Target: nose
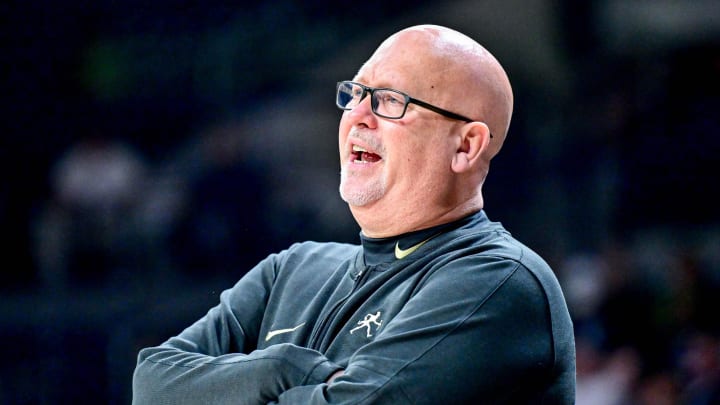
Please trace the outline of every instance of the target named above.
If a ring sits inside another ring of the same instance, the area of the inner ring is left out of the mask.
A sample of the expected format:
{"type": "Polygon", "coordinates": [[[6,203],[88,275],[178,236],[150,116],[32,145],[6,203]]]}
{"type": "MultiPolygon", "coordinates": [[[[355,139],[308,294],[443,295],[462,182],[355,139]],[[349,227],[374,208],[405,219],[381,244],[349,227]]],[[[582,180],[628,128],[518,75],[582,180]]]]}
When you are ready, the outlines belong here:
{"type": "Polygon", "coordinates": [[[374,127],[377,122],[377,116],[372,111],[372,105],[371,101],[372,95],[368,93],[361,100],[352,110],[345,111],[344,118],[353,126],[360,125],[364,125],[368,127],[374,127]]]}

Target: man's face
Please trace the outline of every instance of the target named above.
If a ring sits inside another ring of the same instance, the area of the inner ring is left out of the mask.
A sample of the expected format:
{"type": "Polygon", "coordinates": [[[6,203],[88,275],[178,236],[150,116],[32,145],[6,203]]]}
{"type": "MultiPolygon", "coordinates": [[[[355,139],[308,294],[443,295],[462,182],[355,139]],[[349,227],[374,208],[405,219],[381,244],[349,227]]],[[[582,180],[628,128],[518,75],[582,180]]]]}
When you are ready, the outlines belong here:
{"type": "MultiPolygon", "coordinates": [[[[462,122],[454,121],[411,103],[408,107],[405,116],[400,119],[388,119],[377,116],[372,112],[369,93],[362,102],[352,110],[344,112],[339,125],[339,145],[341,165],[341,197],[353,207],[375,207],[386,210],[398,210],[401,215],[411,210],[431,209],[432,205],[440,204],[451,184],[451,172],[450,165],[453,153],[457,146],[449,131],[456,126],[461,126],[462,122]]],[[[353,80],[370,87],[389,87],[405,92],[411,96],[443,106],[442,78],[428,70],[432,67],[417,60],[417,55],[408,44],[404,46],[394,46],[378,52],[366,63],[353,80]]]]}

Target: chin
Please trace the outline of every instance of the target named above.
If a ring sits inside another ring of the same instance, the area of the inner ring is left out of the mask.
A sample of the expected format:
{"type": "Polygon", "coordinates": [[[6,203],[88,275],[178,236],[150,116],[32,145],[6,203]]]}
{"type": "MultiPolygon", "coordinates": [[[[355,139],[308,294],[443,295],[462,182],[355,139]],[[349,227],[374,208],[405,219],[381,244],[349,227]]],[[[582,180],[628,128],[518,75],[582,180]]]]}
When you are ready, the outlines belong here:
{"type": "Polygon", "coordinates": [[[351,178],[347,176],[347,172],[343,170],[341,173],[341,180],[339,188],[340,195],[343,200],[351,206],[360,207],[366,206],[379,200],[385,195],[386,191],[385,181],[380,180],[376,180],[359,184],[356,178],[351,178]]]}
{"type": "Polygon", "coordinates": [[[349,190],[349,187],[344,187],[341,183],[340,190],[340,195],[343,201],[354,207],[363,207],[371,204],[379,200],[383,194],[382,190],[354,189],[349,190]]]}
{"type": "Polygon", "coordinates": [[[362,207],[366,206],[377,200],[364,195],[354,193],[346,194],[341,192],[341,198],[349,205],[355,207],[362,207]]]}

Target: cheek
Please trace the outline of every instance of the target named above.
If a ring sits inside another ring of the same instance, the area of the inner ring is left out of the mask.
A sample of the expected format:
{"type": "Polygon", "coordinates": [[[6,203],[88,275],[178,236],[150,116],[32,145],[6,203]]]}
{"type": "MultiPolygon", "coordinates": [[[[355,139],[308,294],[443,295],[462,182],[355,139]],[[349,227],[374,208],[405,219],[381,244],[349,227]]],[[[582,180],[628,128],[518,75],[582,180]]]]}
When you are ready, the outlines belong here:
{"type": "Polygon", "coordinates": [[[347,123],[347,120],[344,119],[345,115],[344,113],[340,120],[338,127],[338,142],[339,150],[342,151],[347,139],[350,127],[347,123]]]}
{"type": "Polygon", "coordinates": [[[398,171],[400,171],[404,180],[411,182],[416,181],[425,181],[426,177],[436,170],[435,167],[437,164],[437,156],[434,156],[433,151],[420,146],[402,145],[408,147],[402,147],[395,151],[394,158],[397,163],[398,171]]]}
{"type": "Polygon", "coordinates": [[[408,178],[427,183],[432,182],[445,181],[448,174],[451,170],[452,154],[449,150],[436,145],[438,147],[430,147],[430,143],[410,151],[406,151],[403,160],[404,169],[408,178]]]}

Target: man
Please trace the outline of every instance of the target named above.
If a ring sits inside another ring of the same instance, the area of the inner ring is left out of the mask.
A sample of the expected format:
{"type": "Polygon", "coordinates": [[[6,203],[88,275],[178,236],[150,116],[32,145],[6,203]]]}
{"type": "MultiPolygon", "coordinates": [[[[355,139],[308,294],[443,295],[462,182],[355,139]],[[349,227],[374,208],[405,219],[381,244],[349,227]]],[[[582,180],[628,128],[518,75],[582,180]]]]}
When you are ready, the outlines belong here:
{"type": "Polygon", "coordinates": [[[499,151],[506,135],[512,111],[512,91],[504,70],[491,54],[465,35],[444,27],[425,25],[405,29],[385,40],[352,80],[338,83],[336,104],[344,111],[339,127],[341,171],[340,192],[361,228],[361,246],[306,242],[264,259],[232,288],[222,293],[220,303],[196,323],[158,347],[141,350],[133,381],[134,403],[333,404],[384,404],[499,403],[570,404],[574,403],[575,357],[572,325],[559,284],[546,262],[485,216],[481,189],[492,159],[499,151]]]}

